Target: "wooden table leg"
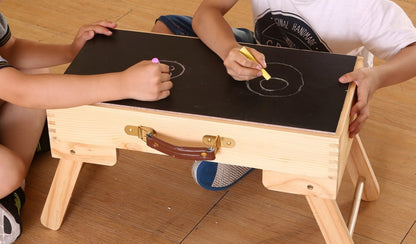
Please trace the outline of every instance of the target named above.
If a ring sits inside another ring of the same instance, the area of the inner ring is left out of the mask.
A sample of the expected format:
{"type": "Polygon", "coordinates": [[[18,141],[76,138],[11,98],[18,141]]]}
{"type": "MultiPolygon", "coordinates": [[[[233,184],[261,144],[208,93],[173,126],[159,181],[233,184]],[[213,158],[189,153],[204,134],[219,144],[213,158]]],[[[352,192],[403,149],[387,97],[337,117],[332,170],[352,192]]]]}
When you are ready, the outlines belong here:
{"type": "Polygon", "coordinates": [[[41,219],[41,223],[45,226],[51,229],[56,230],[60,228],[68,206],[68,204],[78,177],[83,164],[83,162],[78,161],[75,159],[60,159],[59,164],[54,177],[53,181],[42,212],[41,219]]]}
{"type": "MultiPolygon", "coordinates": [[[[311,208],[316,220],[327,243],[353,243],[351,232],[346,225],[343,217],[335,200],[318,198],[313,196],[306,196],[308,202],[311,208]]],[[[368,201],[373,201],[379,198],[380,188],[377,180],[364,148],[359,136],[357,134],[352,144],[350,154],[348,159],[347,168],[353,183],[357,188],[357,184],[363,184],[362,199],[368,201]]]]}
{"type": "Polygon", "coordinates": [[[337,244],[341,243],[344,244],[353,243],[352,238],[345,223],[344,219],[335,200],[327,199],[323,199],[312,196],[305,196],[323,235],[325,239],[327,244],[337,244]]]}
{"type": "Polygon", "coordinates": [[[71,143],[61,142],[57,143],[55,140],[51,140],[51,146],[52,156],[60,159],[53,181],[44,206],[41,217],[41,222],[44,226],[54,230],[58,230],[62,223],[71,197],[83,163],[88,163],[101,165],[112,166],[117,162],[117,152],[115,147],[111,147],[71,143]]]}
{"type": "Polygon", "coordinates": [[[360,176],[365,178],[363,194],[362,199],[366,201],[372,201],[377,200],[380,194],[380,188],[377,180],[364,148],[360,138],[358,135],[354,138],[351,148],[350,154],[348,159],[347,168],[348,171],[354,185],[356,185],[360,176]]]}

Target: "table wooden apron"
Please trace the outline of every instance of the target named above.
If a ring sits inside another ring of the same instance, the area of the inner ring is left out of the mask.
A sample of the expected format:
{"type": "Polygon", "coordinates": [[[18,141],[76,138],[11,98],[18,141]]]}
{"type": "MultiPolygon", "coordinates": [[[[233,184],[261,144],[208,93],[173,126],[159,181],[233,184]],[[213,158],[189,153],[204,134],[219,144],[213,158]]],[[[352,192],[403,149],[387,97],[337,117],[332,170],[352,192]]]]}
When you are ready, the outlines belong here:
{"type": "Polygon", "coordinates": [[[213,161],[262,169],[264,186],[271,190],[305,195],[327,243],[353,243],[352,236],[361,199],[368,201],[376,200],[381,192],[359,136],[348,138],[349,112],[354,99],[355,85],[343,86],[336,80],[342,74],[362,66],[362,59],[350,56],[250,45],[266,55],[268,66],[267,71],[273,76],[270,83],[261,78],[245,82],[237,82],[227,75],[220,59],[201,43],[198,39],[148,33],[115,30],[111,38],[99,36],[86,44],[66,72],[74,74],[91,74],[120,71],[141,60],[149,60],[156,56],[171,68],[171,75],[174,85],[171,96],[158,102],[143,102],[132,100],[115,101],[65,109],[53,109],[47,111],[52,156],[60,159],[41,217],[42,224],[51,229],[58,230],[61,225],[76,182],[83,164],[88,163],[112,166],[117,162],[117,149],[137,150],[143,152],[165,154],[179,158],[213,161]],[[346,168],[357,188],[348,228],[336,202],[339,187],[346,168]]]}

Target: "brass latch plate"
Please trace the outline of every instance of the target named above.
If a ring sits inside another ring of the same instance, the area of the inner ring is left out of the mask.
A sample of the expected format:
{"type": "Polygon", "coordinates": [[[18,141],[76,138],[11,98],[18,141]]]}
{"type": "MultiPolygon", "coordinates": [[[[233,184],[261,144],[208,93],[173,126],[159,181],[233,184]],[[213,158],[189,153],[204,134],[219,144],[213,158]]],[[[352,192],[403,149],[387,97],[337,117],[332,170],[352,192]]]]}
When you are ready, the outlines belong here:
{"type": "Polygon", "coordinates": [[[149,134],[155,134],[155,132],[152,128],[143,126],[136,126],[126,125],[124,131],[125,129],[125,133],[132,136],[137,136],[142,140],[145,142],[146,142],[146,135],[149,134]]]}
{"type": "Polygon", "coordinates": [[[203,143],[208,146],[210,146],[216,148],[224,147],[227,148],[231,148],[235,146],[235,142],[233,139],[224,137],[208,135],[205,135],[203,138],[203,143]]]}

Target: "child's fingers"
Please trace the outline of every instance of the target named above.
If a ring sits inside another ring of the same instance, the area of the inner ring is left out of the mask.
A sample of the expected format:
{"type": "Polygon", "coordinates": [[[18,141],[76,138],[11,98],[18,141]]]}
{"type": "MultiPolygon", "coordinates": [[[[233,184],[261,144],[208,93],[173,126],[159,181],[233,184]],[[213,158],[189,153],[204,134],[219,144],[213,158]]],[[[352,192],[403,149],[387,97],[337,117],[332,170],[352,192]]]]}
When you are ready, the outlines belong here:
{"type": "Polygon", "coordinates": [[[350,72],[343,75],[339,78],[339,82],[344,84],[352,82],[354,82],[358,85],[359,80],[363,79],[363,73],[359,70],[355,70],[357,71],[350,72]]]}
{"type": "Polygon", "coordinates": [[[256,62],[249,59],[242,54],[236,59],[236,63],[237,63],[242,67],[248,68],[252,69],[261,70],[261,67],[262,68],[260,64],[256,62]]]}
{"type": "Polygon", "coordinates": [[[112,31],[110,30],[106,27],[99,25],[92,25],[87,28],[88,31],[94,31],[94,33],[99,34],[103,34],[108,36],[112,35],[112,31]]]}
{"type": "Polygon", "coordinates": [[[112,25],[112,22],[104,21],[102,21],[96,24],[86,25],[85,25],[80,28],[79,32],[79,36],[81,36],[86,37],[91,35],[85,35],[85,33],[89,33],[93,32],[93,34],[101,34],[109,36],[112,35],[112,31],[110,29],[116,26],[114,22],[112,25]]]}
{"type": "Polygon", "coordinates": [[[160,68],[160,70],[162,73],[166,73],[168,74],[170,73],[170,69],[168,65],[164,64],[158,64],[160,68]]]}
{"type": "Polygon", "coordinates": [[[351,72],[343,75],[339,78],[339,82],[345,84],[345,83],[349,83],[353,81],[354,81],[353,75],[351,72]]]}
{"type": "Polygon", "coordinates": [[[170,81],[171,78],[170,73],[166,72],[165,72],[161,74],[161,81],[163,82],[170,81]]]}
{"type": "Polygon", "coordinates": [[[166,98],[167,97],[170,95],[170,89],[172,88],[173,84],[171,81],[167,81],[163,82],[160,82],[162,83],[158,84],[156,93],[147,99],[150,101],[155,101],[166,98]]]}
{"type": "Polygon", "coordinates": [[[356,115],[357,115],[355,119],[350,123],[349,128],[350,135],[351,137],[358,133],[361,129],[364,124],[364,122],[368,119],[369,115],[369,107],[367,103],[360,101],[359,101],[352,107],[351,111],[351,115],[352,117],[356,115]]]}
{"type": "Polygon", "coordinates": [[[261,75],[261,65],[256,62],[251,60],[239,51],[241,50],[238,47],[231,50],[228,55],[224,61],[224,66],[226,67],[227,73],[231,76],[236,80],[248,80],[252,79],[261,75]]]}
{"type": "Polygon", "coordinates": [[[364,123],[368,117],[367,118],[364,114],[360,114],[355,120],[353,120],[349,126],[349,131],[350,137],[352,137],[356,135],[361,129],[363,127],[364,123]]]}
{"type": "Polygon", "coordinates": [[[256,49],[246,47],[250,50],[250,51],[253,56],[262,67],[260,68],[266,68],[267,66],[265,59],[265,58],[264,54],[261,53],[256,50],[256,49]]]}
{"type": "Polygon", "coordinates": [[[84,30],[86,31],[79,32],[74,41],[74,44],[80,48],[81,47],[85,44],[85,42],[91,39],[95,36],[95,34],[93,30],[84,30]]]}
{"type": "Polygon", "coordinates": [[[109,28],[115,28],[117,25],[117,23],[111,21],[101,20],[103,21],[99,21],[94,24],[94,25],[98,25],[103,26],[109,28]]]}
{"type": "MultiPolygon", "coordinates": [[[[258,63],[245,56],[243,53],[241,53],[239,48],[234,48],[232,50],[227,58],[239,64],[240,66],[248,68],[261,70],[262,66],[258,63]]],[[[249,49],[252,50],[254,49],[249,49]]]]}
{"type": "Polygon", "coordinates": [[[157,100],[160,100],[165,98],[169,96],[170,94],[170,90],[165,90],[161,92],[160,92],[158,97],[157,100]]]}
{"type": "Polygon", "coordinates": [[[246,80],[250,80],[256,77],[262,76],[261,75],[261,71],[257,70],[259,69],[251,68],[247,68],[246,66],[242,66],[242,65],[236,62],[234,62],[227,66],[227,73],[231,76],[236,80],[241,80],[239,81],[246,80]]]}
{"type": "Polygon", "coordinates": [[[168,81],[162,82],[160,85],[160,90],[162,91],[169,90],[173,87],[173,83],[169,80],[168,81]]]}

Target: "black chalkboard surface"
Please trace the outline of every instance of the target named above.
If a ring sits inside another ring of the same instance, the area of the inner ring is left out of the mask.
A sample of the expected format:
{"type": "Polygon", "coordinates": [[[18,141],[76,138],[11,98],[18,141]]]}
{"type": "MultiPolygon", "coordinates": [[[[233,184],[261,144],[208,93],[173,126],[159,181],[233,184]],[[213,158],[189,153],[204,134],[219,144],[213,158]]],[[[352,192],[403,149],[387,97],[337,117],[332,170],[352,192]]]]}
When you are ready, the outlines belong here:
{"type": "Polygon", "coordinates": [[[262,77],[246,82],[235,81],[226,72],[221,60],[197,38],[184,37],[118,30],[114,30],[113,35],[109,37],[98,35],[86,44],[65,72],[71,74],[95,74],[121,71],[142,60],[150,60],[155,57],[171,67],[171,79],[174,84],[169,97],[163,100],[155,102],[147,102],[132,100],[112,101],[108,103],[115,104],[207,116],[315,130],[334,133],[336,129],[348,87],[339,83],[338,79],[342,74],[353,71],[357,57],[256,45],[247,45],[255,48],[265,54],[268,65],[266,70],[273,77],[268,82],[262,77]]]}

